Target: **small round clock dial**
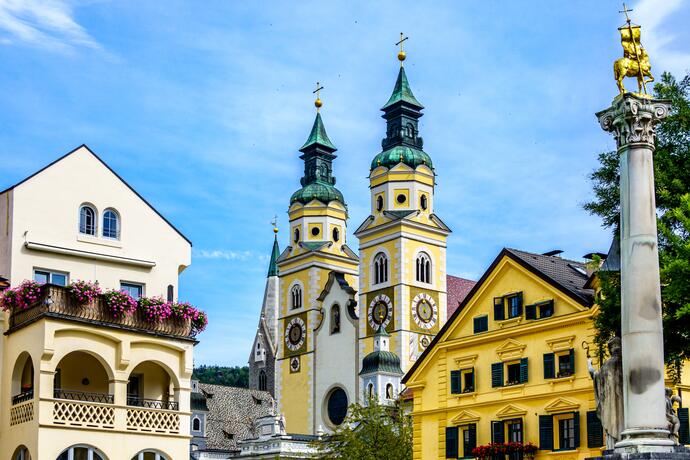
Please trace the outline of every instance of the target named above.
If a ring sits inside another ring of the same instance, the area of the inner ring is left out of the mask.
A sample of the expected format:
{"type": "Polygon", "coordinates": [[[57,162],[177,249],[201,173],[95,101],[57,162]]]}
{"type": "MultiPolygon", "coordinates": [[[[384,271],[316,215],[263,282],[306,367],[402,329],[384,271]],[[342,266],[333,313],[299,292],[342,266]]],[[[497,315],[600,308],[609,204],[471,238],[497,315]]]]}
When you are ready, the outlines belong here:
{"type": "Polygon", "coordinates": [[[383,294],[379,294],[370,303],[368,311],[368,320],[369,324],[373,330],[377,330],[382,324],[384,328],[391,322],[393,311],[392,303],[389,297],[383,294]]]}
{"type": "Polygon", "coordinates": [[[438,319],[438,309],[433,298],[427,294],[423,293],[419,293],[412,301],[412,315],[415,322],[420,328],[429,329],[435,325],[438,319]]]}
{"type": "Polygon", "coordinates": [[[285,338],[286,346],[292,351],[296,351],[300,349],[304,343],[305,339],[306,326],[304,322],[301,318],[294,318],[288,322],[285,333],[285,338]]]}

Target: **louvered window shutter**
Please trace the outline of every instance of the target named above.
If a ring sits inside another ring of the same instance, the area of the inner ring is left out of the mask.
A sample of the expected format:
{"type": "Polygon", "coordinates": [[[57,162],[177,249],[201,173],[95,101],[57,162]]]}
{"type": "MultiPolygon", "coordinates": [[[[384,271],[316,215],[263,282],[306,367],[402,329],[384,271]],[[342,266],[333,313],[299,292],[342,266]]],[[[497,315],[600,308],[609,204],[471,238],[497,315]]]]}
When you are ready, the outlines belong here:
{"type": "Polygon", "coordinates": [[[578,448],[580,445],[580,415],[578,411],[574,411],[576,412],[573,412],[574,424],[574,438],[575,448],[578,448]]]}
{"type": "Polygon", "coordinates": [[[467,429],[469,433],[468,436],[468,440],[467,451],[463,453],[465,458],[472,457],[472,451],[476,446],[477,442],[476,435],[477,437],[476,430],[476,424],[470,424],[467,429]]]}
{"type": "Polygon", "coordinates": [[[494,320],[504,320],[505,316],[504,301],[502,297],[497,297],[495,298],[494,299],[494,320]]]}
{"type": "Polygon", "coordinates": [[[543,355],[544,375],[544,379],[551,379],[555,378],[555,353],[546,353],[543,355]]]}
{"type": "Polygon", "coordinates": [[[570,349],[569,354],[569,358],[570,370],[573,375],[575,372],[575,351],[574,349],[570,349]]]}
{"type": "Polygon", "coordinates": [[[458,427],[446,427],[446,458],[456,459],[459,457],[458,452],[458,427]]]}
{"type": "Polygon", "coordinates": [[[527,320],[536,320],[537,318],[537,308],[535,304],[530,304],[532,305],[526,305],[525,308],[525,316],[527,320]]]}
{"type": "Polygon", "coordinates": [[[454,370],[450,372],[450,378],[451,394],[457,394],[461,393],[461,371],[457,370],[454,370]]]}
{"type": "Polygon", "coordinates": [[[504,383],[503,370],[503,362],[493,363],[491,368],[492,382],[492,387],[502,387],[504,383]]]}
{"type": "Polygon", "coordinates": [[[686,406],[686,408],[678,408],[678,415],[680,422],[679,438],[680,444],[690,444],[690,423],[689,410],[686,406]]]}
{"type": "Polygon", "coordinates": [[[553,416],[549,415],[539,415],[539,450],[553,450],[553,416]]]}
{"type": "Polygon", "coordinates": [[[505,429],[503,421],[492,421],[491,424],[492,442],[497,443],[505,443],[505,429]]]}
{"type": "Polygon", "coordinates": [[[517,294],[518,310],[518,315],[516,316],[522,316],[523,310],[523,294],[524,293],[520,292],[517,294]]]}
{"type": "Polygon", "coordinates": [[[600,420],[596,412],[597,411],[589,411],[586,413],[587,429],[587,448],[598,448],[604,446],[603,428],[600,420]]]}
{"type": "Polygon", "coordinates": [[[520,359],[520,383],[526,383],[528,380],[528,359],[527,357],[520,359]]]}

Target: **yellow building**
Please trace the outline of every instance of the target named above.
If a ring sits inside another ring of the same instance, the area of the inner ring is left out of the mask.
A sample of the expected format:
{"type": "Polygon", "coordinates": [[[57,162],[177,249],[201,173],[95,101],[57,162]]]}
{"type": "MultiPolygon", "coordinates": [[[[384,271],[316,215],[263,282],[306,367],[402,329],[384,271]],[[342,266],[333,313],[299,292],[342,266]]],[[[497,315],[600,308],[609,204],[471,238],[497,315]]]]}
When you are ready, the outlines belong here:
{"type": "Polygon", "coordinates": [[[591,319],[596,310],[593,301],[593,291],[583,288],[589,276],[583,264],[551,255],[540,255],[505,248],[495,260],[403,380],[407,387],[413,390],[414,459],[470,458],[473,447],[494,442],[532,442],[540,447],[536,458],[584,458],[598,455],[603,441],[601,426],[596,416],[592,384],[582,343],[591,341],[593,334],[591,319]]]}
{"type": "Polygon", "coordinates": [[[69,285],[76,280],[97,281],[102,289],[126,290],[133,296],[160,296],[175,301],[179,275],[191,262],[191,243],[86,146],[81,146],[18,184],[0,193],[0,272],[15,287],[27,279],[42,283],[39,295],[26,306],[0,313],[0,446],[0,460],[175,460],[189,457],[190,380],[193,368],[193,347],[196,342],[190,321],[171,317],[153,322],[139,309],[130,315],[115,315],[102,296],[82,304],[70,293],[69,285]]]}

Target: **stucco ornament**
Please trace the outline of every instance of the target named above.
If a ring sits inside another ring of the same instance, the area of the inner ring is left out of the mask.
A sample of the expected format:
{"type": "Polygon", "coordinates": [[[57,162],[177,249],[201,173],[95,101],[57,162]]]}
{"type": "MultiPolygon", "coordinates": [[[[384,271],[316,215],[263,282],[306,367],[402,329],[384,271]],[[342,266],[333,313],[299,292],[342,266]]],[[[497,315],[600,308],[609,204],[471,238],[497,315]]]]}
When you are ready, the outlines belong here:
{"type": "Polygon", "coordinates": [[[645,144],[646,147],[653,148],[656,123],[667,117],[670,109],[669,101],[650,99],[629,93],[615,97],[611,107],[596,114],[602,129],[613,134],[617,144],[618,149],[635,144],[645,144]]]}
{"type": "Polygon", "coordinates": [[[606,449],[613,449],[617,441],[621,439],[621,434],[624,428],[623,380],[621,344],[620,338],[614,337],[608,342],[609,358],[602,364],[598,370],[594,369],[591,358],[588,358],[588,369],[593,380],[597,411],[598,416],[602,424],[606,437],[606,449]]]}
{"type": "Polygon", "coordinates": [[[674,403],[682,404],[682,400],[680,396],[673,394],[673,390],[671,388],[665,387],[666,409],[666,417],[668,421],[670,434],[669,436],[677,446],[679,443],[679,439],[680,421],[675,408],[674,407],[674,403]]]}

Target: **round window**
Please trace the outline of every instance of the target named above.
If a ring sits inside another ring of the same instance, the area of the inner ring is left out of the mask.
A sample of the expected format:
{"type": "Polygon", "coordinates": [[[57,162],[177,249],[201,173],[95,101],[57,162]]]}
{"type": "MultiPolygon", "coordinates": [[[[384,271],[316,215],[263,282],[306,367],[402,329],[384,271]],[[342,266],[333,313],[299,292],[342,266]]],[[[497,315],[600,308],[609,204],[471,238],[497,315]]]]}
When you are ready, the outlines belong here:
{"type": "Polygon", "coordinates": [[[320,232],[320,229],[317,227],[313,227],[311,230],[311,234],[314,236],[318,236],[320,232]]]}
{"type": "Polygon", "coordinates": [[[346,417],[348,405],[348,399],[345,391],[341,388],[335,388],[330,394],[327,401],[327,409],[328,417],[331,423],[336,426],[342,424],[346,417]]]}
{"type": "Polygon", "coordinates": [[[426,210],[428,205],[426,195],[422,195],[420,199],[420,205],[423,210],[426,210]]]}
{"type": "Polygon", "coordinates": [[[333,231],[333,240],[336,242],[340,241],[339,240],[339,232],[338,228],[334,228],[333,231]]]}
{"type": "Polygon", "coordinates": [[[396,198],[396,201],[400,204],[402,204],[406,202],[407,198],[404,194],[398,194],[396,198]]]}
{"type": "Polygon", "coordinates": [[[300,233],[299,228],[295,228],[294,233],[294,241],[295,243],[299,242],[300,238],[300,233]]]}
{"type": "Polygon", "coordinates": [[[383,198],[382,196],[378,196],[376,202],[376,210],[380,212],[383,208],[383,198]]]}

